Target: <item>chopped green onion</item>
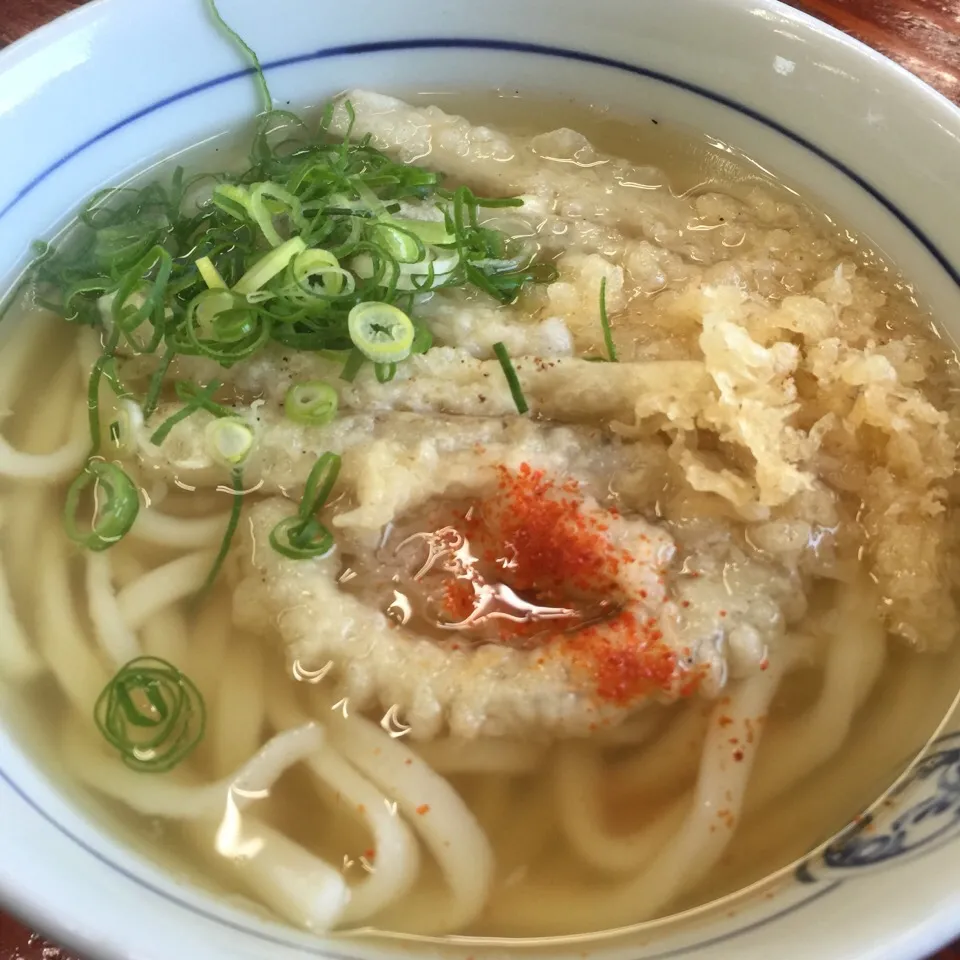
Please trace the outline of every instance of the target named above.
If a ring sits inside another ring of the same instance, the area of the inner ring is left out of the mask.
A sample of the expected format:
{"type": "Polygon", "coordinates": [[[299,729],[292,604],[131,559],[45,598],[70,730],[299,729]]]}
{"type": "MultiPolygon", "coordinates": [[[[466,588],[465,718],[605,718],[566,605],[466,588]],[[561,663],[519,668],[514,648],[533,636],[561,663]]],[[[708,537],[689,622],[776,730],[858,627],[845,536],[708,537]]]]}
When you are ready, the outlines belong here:
{"type": "Polygon", "coordinates": [[[422,242],[416,234],[400,227],[394,222],[381,224],[376,230],[376,237],[383,245],[389,254],[401,263],[413,264],[419,261],[425,257],[425,249],[422,242]]]}
{"type": "Polygon", "coordinates": [[[146,321],[152,320],[157,313],[162,317],[166,288],[173,266],[170,253],[161,246],[155,246],[127,272],[118,287],[112,308],[113,321],[124,333],[135,351],[148,353],[156,350],[163,335],[158,323],[154,341],[145,348],[129,336],[146,321]],[[144,291],[143,301],[139,308],[127,309],[128,301],[132,293],[141,287],[144,291]],[[156,270],[154,281],[144,284],[143,277],[156,270]]]}
{"type": "Polygon", "coordinates": [[[101,445],[101,428],[99,406],[100,383],[104,372],[112,360],[119,341],[119,329],[115,327],[112,332],[102,354],[97,360],[92,368],[87,388],[88,426],[91,438],[91,444],[90,457],[94,456],[99,452],[101,445]]]}
{"type": "Polygon", "coordinates": [[[355,281],[352,275],[341,267],[336,257],[325,249],[309,249],[298,254],[293,261],[291,266],[292,280],[303,290],[313,293],[313,281],[318,279],[325,293],[331,296],[336,296],[347,287],[346,293],[352,293],[355,288],[355,281]]]}
{"type": "Polygon", "coordinates": [[[128,533],[137,517],[140,505],[138,489],[128,475],[116,464],[98,459],[89,459],[83,470],[68,488],[64,510],[64,526],[70,539],[89,550],[102,551],[114,545],[128,533]],[[89,530],[81,529],[78,523],[78,514],[82,496],[90,484],[94,484],[92,517],[89,530]]]}
{"type": "Polygon", "coordinates": [[[218,418],[210,422],[205,429],[205,446],[211,457],[218,463],[231,467],[238,467],[248,459],[254,447],[255,441],[254,430],[248,422],[238,417],[218,418]]]}
{"type": "Polygon", "coordinates": [[[188,307],[189,321],[194,323],[200,335],[206,338],[212,337],[216,318],[219,314],[241,305],[236,296],[226,289],[208,289],[197,295],[190,303],[188,307]]]}
{"type": "Polygon", "coordinates": [[[201,594],[205,593],[215,581],[228,553],[239,524],[244,494],[243,479],[243,473],[241,467],[236,467],[231,471],[232,491],[232,502],[230,515],[219,550],[209,573],[200,591],[201,594]]]}
{"type": "Polygon", "coordinates": [[[391,225],[416,236],[426,245],[451,245],[455,243],[456,239],[455,235],[447,230],[445,222],[441,220],[437,221],[408,219],[395,219],[391,221],[391,225]]]}
{"type": "Polygon", "coordinates": [[[382,384],[390,382],[394,379],[397,369],[397,363],[378,363],[374,365],[374,370],[377,381],[382,384]]]}
{"type": "Polygon", "coordinates": [[[247,209],[271,246],[278,247],[284,242],[274,225],[274,211],[278,209],[284,211],[294,225],[301,227],[304,223],[300,201],[292,194],[274,182],[262,182],[253,186],[250,191],[247,209]]]}
{"type": "Polygon", "coordinates": [[[247,220],[250,216],[249,212],[250,194],[246,188],[232,184],[219,184],[213,191],[211,198],[213,204],[228,215],[242,221],[247,220]]]}
{"type": "MultiPolygon", "coordinates": [[[[227,367],[254,356],[271,340],[289,350],[317,352],[342,359],[341,379],[349,383],[368,360],[378,381],[391,381],[407,356],[431,349],[430,328],[413,316],[423,294],[441,288],[476,288],[505,303],[513,301],[527,283],[548,283],[557,277],[553,264],[535,262],[537,245],[514,238],[478,210],[522,205],[520,198],[487,199],[465,188],[443,189],[440,174],[392,159],[374,147],[369,137],[330,134],[331,103],[318,133],[288,112],[271,110],[258,119],[247,169],[235,174],[211,172],[187,179],[179,168],[168,181],[98,192],[80,212],[78,231],[62,249],[45,246],[29,271],[37,302],[100,332],[104,346],[87,382],[91,457],[99,453],[108,424],[111,449],[124,450],[142,438],[140,415],[149,424],[170,383],[171,363],[180,356],[202,356],[227,367]],[[155,354],[142,397],[133,398],[117,377],[115,355],[121,345],[136,355],[155,354]],[[113,416],[104,416],[99,403],[104,380],[121,401],[139,401],[139,409],[119,403],[113,416]]],[[[212,399],[213,390],[182,382],[173,384],[184,405],[152,432],[153,443],[162,443],[174,426],[201,408],[222,419],[233,412],[212,399]]],[[[304,518],[294,537],[315,552],[329,540],[314,518],[304,518]]],[[[319,420],[331,415],[321,402],[292,394],[288,408],[319,420]]],[[[221,454],[225,464],[242,455],[247,440],[224,426],[221,454]]],[[[340,106],[353,126],[354,111],[348,101],[340,106]]],[[[246,46],[264,90],[263,76],[253,53],[246,46]]],[[[212,0],[207,0],[212,14],[225,27],[212,0]]],[[[523,396],[514,388],[519,410],[523,396]]]]}
{"type": "Polygon", "coordinates": [[[121,382],[117,374],[115,358],[109,358],[103,367],[102,374],[102,380],[105,381],[111,390],[118,399],[123,399],[129,396],[128,392],[121,382]]]}
{"type": "Polygon", "coordinates": [[[213,401],[212,397],[222,385],[221,381],[213,380],[205,387],[201,387],[190,381],[176,381],[174,387],[177,397],[186,403],[194,405],[199,409],[205,409],[216,417],[231,417],[236,414],[233,409],[213,401]]]}
{"type": "Polygon", "coordinates": [[[602,277],[600,285],[599,302],[599,310],[602,329],[609,360],[612,362],[617,362],[617,355],[612,335],[611,328],[607,312],[605,291],[606,289],[606,277],[602,277]]]}
{"type": "Polygon", "coordinates": [[[432,346],[433,342],[433,337],[432,333],[428,327],[421,323],[417,323],[414,338],[411,347],[411,354],[413,355],[426,353],[432,346]]]}
{"type": "Polygon", "coordinates": [[[306,250],[306,245],[300,237],[293,237],[277,247],[252,266],[234,286],[234,291],[239,294],[246,295],[258,290],[286,268],[292,259],[306,250]]]}
{"type": "Polygon", "coordinates": [[[498,342],[493,345],[494,352],[502,368],[518,412],[522,415],[528,412],[529,407],[523,394],[519,379],[511,361],[505,346],[502,342],[498,342]]]}
{"type": "Polygon", "coordinates": [[[165,420],[153,433],[150,438],[151,443],[158,446],[162,444],[174,427],[201,408],[208,409],[216,416],[231,416],[232,412],[216,405],[210,409],[212,395],[223,385],[218,381],[212,381],[207,387],[186,393],[181,388],[181,384],[177,383],[177,392],[180,397],[185,400],[185,405],[165,420]]]}
{"type": "Polygon", "coordinates": [[[207,5],[211,15],[217,25],[243,52],[249,59],[253,65],[259,92],[266,110],[270,110],[272,106],[272,99],[261,64],[255,52],[226,22],[218,10],[216,0],[207,0],[207,5]]]}
{"type": "Polygon", "coordinates": [[[140,405],[130,398],[123,398],[118,401],[118,409],[116,419],[111,423],[110,432],[114,446],[122,453],[131,454],[137,449],[139,432],[144,422],[144,417],[140,405]]]}
{"type": "Polygon", "coordinates": [[[353,382],[366,359],[363,353],[358,348],[353,348],[347,355],[342,369],[340,375],[340,379],[346,382],[353,382]]]}
{"type": "Polygon", "coordinates": [[[166,419],[154,432],[150,437],[150,441],[153,445],[160,446],[175,426],[196,412],[199,407],[195,405],[189,404],[186,405],[166,419]]]}
{"type": "Polygon", "coordinates": [[[274,527],[269,536],[269,541],[274,550],[290,559],[298,560],[320,558],[328,555],[335,545],[334,537],[327,527],[312,518],[305,521],[296,516],[283,519],[274,527]]]}
{"type": "Polygon", "coordinates": [[[172,769],[190,754],[202,738],[205,725],[205,709],[203,699],[195,685],[169,662],[154,657],[139,657],[123,666],[101,692],[94,706],[94,719],[99,732],[120,754],[125,765],[139,772],[160,773],[172,769]]]}
{"type": "Polygon", "coordinates": [[[348,327],[351,341],[364,356],[377,363],[394,363],[403,360],[410,354],[415,332],[414,325],[406,313],[388,303],[372,301],[359,304],[352,309],[348,317],[348,327]]]}
{"type": "Polygon", "coordinates": [[[227,285],[208,255],[198,259],[195,264],[204,282],[209,289],[225,289],[227,285]]]}
{"type": "Polygon", "coordinates": [[[341,456],[331,453],[326,453],[319,457],[311,471],[306,482],[300,508],[300,516],[304,519],[315,514],[325,505],[330,496],[338,478],[341,465],[341,456]]]}
{"type": "Polygon", "coordinates": [[[183,330],[186,338],[180,349],[209,357],[227,367],[253,354],[269,339],[271,327],[269,316],[235,292],[222,290],[205,290],[198,294],[187,306],[183,330]]]}
{"type": "Polygon", "coordinates": [[[168,371],[173,359],[176,355],[176,351],[172,349],[166,349],[150,379],[146,395],[143,402],[143,416],[145,420],[150,418],[155,411],[159,401],[164,379],[168,371]]]}
{"type": "Polygon", "coordinates": [[[284,401],[284,412],[292,422],[313,426],[325,425],[335,418],[338,407],[338,396],[335,388],[322,381],[316,380],[293,385],[287,392],[284,401]]]}
{"type": "Polygon", "coordinates": [[[298,560],[327,556],[335,545],[333,535],[315,516],[328,500],[337,480],[341,464],[340,455],[326,453],[319,458],[309,474],[297,514],[282,520],[274,527],[269,536],[270,544],[276,551],[289,558],[298,560]]]}

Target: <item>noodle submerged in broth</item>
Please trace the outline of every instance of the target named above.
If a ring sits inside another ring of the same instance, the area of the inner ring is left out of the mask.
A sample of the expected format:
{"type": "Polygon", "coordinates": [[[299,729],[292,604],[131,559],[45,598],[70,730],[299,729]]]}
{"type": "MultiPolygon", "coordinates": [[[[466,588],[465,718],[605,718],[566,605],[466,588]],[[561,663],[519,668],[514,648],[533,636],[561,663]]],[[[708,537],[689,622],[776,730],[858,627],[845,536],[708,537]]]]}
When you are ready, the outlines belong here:
{"type": "Polygon", "coordinates": [[[880,794],[944,715],[958,683],[953,490],[957,428],[955,363],[904,283],[869,251],[742,162],[710,153],[694,134],[659,125],[655,135],[566,109],[641,162],[618,158],[572,130],[505,132],[429,107],[358,89],[333,101],[314,126],[279,111],[261,118],[247,169],[129,188],[95,198],[68,239],[36,263],[0,354],[0,399],[11,411],[0,446],[0,672],[24,687],[54,676],[65,710],[46,725],[74,779],[134,817],[145,844],[154,819],[192,874],[306,929],[537,937],[604,930],[661,917],[731,892],[785,865],[842,826],[880,794]],[[775,825],[789,811],[790,839],[775,825]]]}

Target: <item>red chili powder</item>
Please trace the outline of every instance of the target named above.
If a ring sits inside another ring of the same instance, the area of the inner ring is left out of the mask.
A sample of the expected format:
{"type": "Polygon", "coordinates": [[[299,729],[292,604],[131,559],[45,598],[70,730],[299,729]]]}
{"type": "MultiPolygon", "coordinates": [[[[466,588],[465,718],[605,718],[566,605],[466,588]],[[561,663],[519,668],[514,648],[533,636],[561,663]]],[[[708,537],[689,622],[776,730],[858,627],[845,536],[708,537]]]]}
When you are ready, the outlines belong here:
{"type": "Polygon", "coordinates": [[[583,513],[583,502],[575,485],[567,484],[559,491],[540,469],[535,471],[526,463],[515,473],[499,466],[497,494],[485,501],[473,512],[465,533],[486,546],[485,558],[495,560],[508,559],[510,586],[515,590],[534,593],[542,603],[565,604],[578,593],[595,596],[616,592],[620,562],[634,559],[627,553],[616,549],[604,535],[608,529],[596,515],[583,513]]]}
{"type": "Polygon", "coordinates": [[[616,618],[603,624],[593,625],[562,638],[562,648],[577,666],[591,673],[596,682],[596,692],[603,701],[624,705],[656,689],[670,689],[677,672],[676,654],[662,641],[661,632],[647,622],[639,622],[630,611],[622,611],[616,618]]]}
{"type": "MultiPolygon", "coordinates": [[[[607,536],[608,520],[618,516],[614,511],[586,511],[576,482],[568,481],[559,487],[540,472],[523,463],[516,472],[499,467],[497,493],[475,503],[458,517],[458,527],[468,539],[476,556],[494,568],[496,578],[537,604],[568,607],[613,600],[628,604],[646,597],[626,597],[617,579],[623,564],[635,561],[632,555],[614,545],[607,536]]],[[[577,619],[553,620],[545,636],[543,622],[518,623],[501,620],[501,642],[510,643],[537,635],[537,643],[553,643],[575,666],[593,678],[599,699],[623,705],[656,689],[672,689],[677,675],[677,657],[664,641],[656,618],[639,618],[629,609],[621,609],[609,619],[576,629],[577,619]]],[[[464,578],[451,578],[444,586],[444,607],[454,621],[464,620],[474,611],[476,600],[473,584],[464,578]]],[[[693,694],[700,677],[692,678],[683,687],[683,695],[693,694]]]]}

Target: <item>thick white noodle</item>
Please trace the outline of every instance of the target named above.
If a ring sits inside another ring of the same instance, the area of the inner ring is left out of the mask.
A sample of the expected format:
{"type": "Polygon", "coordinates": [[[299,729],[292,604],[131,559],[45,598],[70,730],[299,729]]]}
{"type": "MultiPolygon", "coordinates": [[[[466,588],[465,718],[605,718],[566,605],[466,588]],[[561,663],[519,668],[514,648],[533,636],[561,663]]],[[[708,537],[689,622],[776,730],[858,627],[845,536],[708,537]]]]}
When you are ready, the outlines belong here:
{"type": "Polygon", "coordinates": [[[925,735],[939,719],[939,713],[918,720],[918,707],[938,687],[937,671],[944,669],[937,659],[914,656],[902,665],[894,683],[885,688],[883,699],[872,706],[863,726],[859,719],[854,740],[830,761],[831,767],[820,776],[808,777],[778,794],[778,798],[753,812],[754,787],[777,734],[772,725],[762,747],[755,772],[746,796],[744,831],[724,854],[723,889],[712,885],[709,878],[695,896],[709,899],[744,887],[784,866],[791,858],[803,856],[825,839],[824,831],[844,826],[837,817],[861,812],[887,789],[902,771],[905,760],[920,749],[925,735]],[[783,836],[783,823],[790,823],[790,838],[783,836]]]}
{"type": "Polygon", "coordinates": [[[255,751],[262,740],[265,713],[264,666],[262,644],[250,637],[235,633],[230,646],[228,667],[216,692],[216,699],[208,702],[212,722],[208,728],[208,734],[212,739],[212,769],[215,776],[222,776],[255,751]]]}
{"type": "Polygon", "coordinates": [[[97,698],[109,679],[109,674],[91,647],[75,606],[63,533],[55,515],[40,532],[38,554],[35,567],[38,582],[37,633],[38,645],[42,656],[70,702],[83,717],[89,717],[97,698]]]}
{"type": "MultiPolygon", "coordinates": [[[[22,623],[16,615],[12,597],[18,597],[21,614],[29,618],[38,608],[37,585],[33,564],[23,562],[36,551],[37,532],[46,520],[49,512],[59,514],[59,510],[52,505],[45,489],[27,483],[6,501],[3,530],[3,562],[0,566],[0,672],[12,679],[26,681],[38,675],[43,669],[42,661],[27,638],[32,623],[22,623]]],[[[69,390],[71,379],[75,379],[73,363],[65,363],[63,383],[40,398],[26,417],[26,433],[35,449],[46,450],[64,441],[64,425],[77,401],[78,394],[69,390]]],[[[35,323],[23,324],[0,349],[0,412],[11,404],[18,393],[28,365],[40,340],[50,326],[45,316],[35,323]]]]}
{"type": "Polygon", "coordinates": [[[325,734],[320,724],[309,722],[274,736],[234,772],[213,782],[205,782],[182,768],[159,776],[151,776],[131,769],[96,743],[72,720],[63,725],[63,758],[76,776],[96,791],[120,801],[141,814],[175,820],[196,819],[223,823],[230,803],[233,812],[241,812],[255,802],[266,798],[274,784],[287,769],[321,752],[324,746],[325,734]]]}
{"type": "MultiPolygon", "coordinates": [[[[4,555],[0,555],[0,678],[19,683],[28,682],[43,672],[44,666],[42,661],[33,648],[15,610],[3,560],[14,555],[5,539],[0,541],[5,546],[4,555]]],[[[10,510],[10,501],[4,500],[0,506],[0,539],[5,534],[10,510]]]]}
{"type": "Polygon", "coordinates": [[[808,712],[780,728],[768,732],[747,797],[747,811],[762,807],[804,779],[833,756],[847,739],[853,720],[879,679],[886,658],[886,636],[884,628],[875,612],[877,608],[873,592],[864,586],[848,589],[833,616],[834,622],[826,649],[826,662],[822,692],[817,702],[808,712]]]}
{"type": "MultiPolygon", "coordinates": [[[[221,685],[229,681],[230,673],[227,655],[228,645],[234,631],[228,603],[225,598],[226,591],[215,587],[211,594],[206,597],[202,607],[196,613],[190,633],[191,641],[180,669],[193,680],[207,704],[217,704],[221,685]]],[[[204,769],[212,769],[214,762],[213,736],[205,736],[198,746],[196,754],[198,764],[204,769]]]]}
{"type": "Polygon", "coordinates": [[[663,728],[670,714],[654,704],[650,704],[644,710],[620,724],[597,732],[594,739],[605,747],[615,748],[622,745],[636,748],[652,739],[663,728]]]}
{"type": "MultiPolygon", "coordinates": [[[[190,634],[186,621],[175,601],[157,610],[134,631],[127,622],[117,599],[115,612],[124,624],[126,630],[138,636],[140,649],[142,654],[165,660],[192,677],[188,669],[191,649],[190,634]]],[[[140,560],[130,554],[126,541],[110,551],[124,558],[114,568],[115,576],[119,589],[118,594],[144,578],[147,572],[140,560]]]]}
{"type": "Polygon", "coordinates": [[[519,935],[527,931],[545,935],[611,928],[652,918],[686,889],[698,882],[717,862],[732,837],[755,756],[764,717],[786,667],[786,657],[772,662],[768,670],[740,683],[715,708],[707,728],[698,778],[686,820],[655,859],[634,877],[618,884],[576,889],[541,883],[519,886],[496,898],[490,910],[490,921],[499,928],[519,935]],[[736,748],[729,743],[734,736],[740,741],[736,748]],[[752,743],[748,742],[746,731],[753,730],[752,743]]]}
{"type": "Polygon", "coordinates": [[[122,616],[131,630],[137,631],[161,609],[195,594],[201,587],[214,560],[215,552],[207,550],[184,555],[150,571],[121,590],[118,596],[118,603],[122,616]]]}
{"type": "Polygon", "coordinates": [[[217,842],[219,830],[202,821],[185,821],[183,828],[187,836],[216,871],[230,875],[255,898],[293,925],[317,933],[325,933],[339,924],[351,898],[348,885],[339,869],[327,863],[264,822],[248,816],[242,818],[242,824],[230,847],[217,842]]]}
{"type": "Polygon", "coordinates": [[[87,551],[85,555],[86,565],[86,586],[89,614],[95,637],[103,654],[117,669],[141,654],[142,650],[136,634],[130,629],[121,614],[113,581],[113,566],[109,552],[87,551]]]}
{"type": "Polygon", "coordinates": [[[486,905],[493,881],[494,859],[489,841],[463,800],[446,780],[434,771],[411,749],[369,720],[352,714],[346,719],[339,708],[332,709],[328,701],[318,696],[319,711],[328,711],[331,739],[342,754],[381,789],[403,814],[433,855],[446,883],[446,896],[429,893],[418,888],[395,909],[388,911],[383,921],[395,929],[433,934],[458,931],[474,922],[486,905]]]}
{"type": "MultiPolygon", "coordinates": [[[[689,799],[681,797],[652,818],[644,827],[630,834],[612,834],[605,825],[602,789],[611,777],[602,757],[592,744],[569,742],[558,746],[555,772],[559,820],[567,841],[584,862],[606,873],[634,873],[660,851],[682,822],[689,808],[689,799]]],[[[702,708],[696,706],[676,722],[652,749],[640,752],[628,762],[639,773],[644,759],[651,757],[651,767],[657,771],[659,757],[666,764],[669,751],[692,748],[690,727],[699,732],[702,708]]],[[[791,664],[797,663],[807,657],[816,644],[806,638],[793,635],[789,640],[791,664]]],[[[666,780],[657,784],[662,792],[664,784],[675,789],[684,784],[666,780]]],[[[646,791],[642,788],[629,791],[642,802],[646,791]]],[[[748,731],[746,741],[753,740],[753,733],[748,731]]]]}
{"type": "Polygon", "coordinates": [[[464,773],[482,773],[515,774],[532,772],[542,763],[547,751],[547,745],[489,738],[471,740],[450,737],[446,739],[417,743],[412,746],[429,766],[438,773],[445,775],[464,773]]]}
{"type": "Polygon", "coordinates": [[[469,799],[469,806],[481,827],[489,838],[502,828],[504,820],[510,813],[511,802],[515,796],[515,779],[504,775],[473,777],[472,782],[464,787],[464,793],[469,799]]]}
{"type": "Polygon", "coordinates": [[[22,558],[32,556],[38,548],[38,533],[52,516],[59,516],[63,503],[55,501],[49,488],[26,485],[10,497],[11,509],[3,535],[4,556],[9,558],[6,570],[12,596],[16,598],[17,606],[21,621],[29,637],[34,635],[40,593],[35,564],[23,562],[22,558]]]}
{"type": "Polygon", "coordinates": [[[555,841],[559,830],[552,787],[549,777],[539,777],[523,785],[515,785],[510,798],[509,815],[503,819],[492,835],[497,853],[497,864],[506,879],[515,871],[523,873],[544,854],[549,844],[555,841]]]}
{"type": "Polygon", "coordinates": [[[85,407],[75,404],[79,380],[75,362],[70,357],[70,362],[62,366],[55,373],[47,389],[47,395],[40,398],[37,402],[44,404],[50,417],[63,406],[70,411],[53,422],[60,423],[67,419],[71,424],[70,434],[62,445],[49,453],[29,453],[16,449],[0,435],[0,476],[43,483],[58,483],[74,476],[79,472],[89,452],[90,440],[85,407]]]}
{"type": "Polygon", "coordinates": [[[142,508],[129,534],[133,539],[160,546],[186,550],[192,550],[216,546],[223,536],[228,520],[228,514],[199,517],[182,517],[162,513],[157,508],[142,508]]]}
{"type": "Polygon", "coordinates": [[[194,641],[189,652],[189,659],[184,668],[206,699],[212,702],[221,683],[229,677],[229,664],[227,660],[228,645],[234,631],[229,603],[222,592],[216,590],[206,598],[194,621],[192,633],[194,641]]]}
{"type": "Polygon", "coordinates": [[[46,312],[39,312],[12,324],[4,323],[4,333],[10,332],[0,343],[0,411],[6,412],[14,403],[25,383],[35,357],[45,338],[53,333],[56,322],[53,316],[46,312]]]}
{"type": "Polygon", "coordinates": [[[694,779],[701,754],[701,749],[711,709],[700,702],[694,702],[687,707],[679,717],[674,716],[673,720],[650,747],[612,765],[609,774],[613,791],[640,795],[662,789],[664,784],[677,784],[688,778],[690,783],[694,779]]]}
{"type": "Polygon", "coordinates": [[[128,769],[119,761],[96,748],[69,722],[64,731],[63,754],[75,775],[95,790],[119,800],[140,813],[184,822],[184,832],[216,869],[234,873],[238,881],[264,903],[291,922],[314,932],[324,932],[340,922],[351,896],[339,871],[255,817],[242,812],[257,800],[265,799],[283,772],[298,763],[323,754],[325,735],[321,725],[310,722],[276,735],[234,773],[214,783],[204,783],[182,770],[155,779],[128,769]]]}
{"type": "MultiPolygon", "coordinates": [[[[420,851],[416,838],[407,823],[396,813],[387,797],[328,744],[324,749],[309,759],[307,765],[325,799],[337,798],[364,823],[371,836],[375,857],[364,879],[351,886],[351,897],[342,919],[343,924],[357,924],[371,921],[377,915],[407,895],[420,876],[420,851]]],[[[288,686],[274,682],[268,685],[268,714],[271,722],[277,729],[303,722],[304,715],[295,704],[292,692],[288,686]]]]}
{"type": "Polygon", "coordinates": [[[634,873],[657,856],[676,833],[688,812],[690,804],[689,797],[684,796],[653,816],[643,828],[631,834],[613,834],[606,827],[602,799],[602,786],[606,777],[603,758],[593,745],[569,742],[558,746],[555,767],[556,797],[559,820],[565,838],[575,853],[586,863],[606,873],[634,873]]]}
{"type": "Polygon", "coordinates": [[[184,616],[178,605],[172,604],[161,609],[142,625],[139,632],[145,654],[166,660],[185,672],[191,645],[190,633],[184,616]]]}

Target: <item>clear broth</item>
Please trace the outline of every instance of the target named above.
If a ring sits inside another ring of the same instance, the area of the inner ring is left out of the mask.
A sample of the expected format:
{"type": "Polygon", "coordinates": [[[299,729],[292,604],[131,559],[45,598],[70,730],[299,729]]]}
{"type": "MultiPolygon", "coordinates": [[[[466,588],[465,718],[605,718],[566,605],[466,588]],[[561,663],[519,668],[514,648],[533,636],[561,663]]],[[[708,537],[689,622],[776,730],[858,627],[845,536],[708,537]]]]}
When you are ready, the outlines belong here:
{"type": "MultiPolygon", "coordinates": [[[[944,655],[919,656],[894,646],[880,680],[854,721],[842,750],[786,795],[752,814],[747,791],[747,815],[717,869],[674,904],[671,912],[694,908],[730,894],[779,871],[847,825],[893,783],[944,718],[960,686],[960,649],[944,655]]],[[[586,134],[599,150],[670,171],[670,188],[679,195],[721,182],[733,195],[759,184],[796,202],[796,194],[738,151],[709,137],[654,118],[626,121],[569,101],[545,102],[512,95],[429,93],[413,98],[520,134],[565,125],[586,134]]],[[[522,897],[527,878],[568,877],[600,889],[606,881],[572,858],[556,822],[545,770],[524,776],[458,775],[453,783],[490,834],[498,859],[496,883],[505,897],[522,897]]],[[[297,769],[281,778],[269,799],[256,805],[256,814],[356,877],[370,866],[363,861],[372,841],[352,815],[335,801],[320,815],[314,789],[297,769]]],[[[125,807],[93,798],[102,823],[166,867],[252,909],[262,911],[240,892],[228,871],[217,869],[216,858],[200,858],[175,825],[133,814],[125,807]]],[[[72,334],[57,326],[44,343],[30,387],[25,390],[7,426],[10,440],[28,452],[36,449],[36,426],[31,415],[41,393],[73,351],[72,334]]],[[[13,518],[5,523],[0,543],[17,613],[29,635],[34,632],[40,599],[35,588],[37,553],[21,553],[24,526],[13,518]]],[[[53,756],[69,712],[62,694],[50,680],[43,680],[43,695],[29,699],[43,708],[14,721],[39,729],[53,756]]],[[[770,731],[796,717],[816,699],[819,679],[800,672],[783,685],[771,712],[770,731]]],[[[614,803],[611,829],[627,832],[643,825],[679,785],[672,782],[641,803],[614,803]]],[[[189,169],[230,168],[242,149],[232,137],[187,155],[189,169]]],[[[868,244],[849,231],[834,228],[838,241],[864,269],[882,272],[887,268],[868,244]]],[[[221,677],[229,675],[230,660],[226,653],[220,664],[211,663],[200,685],[209,705],[219,701],[221,677]]],[[[59,515],[64,485],[36,491],[35,516],[59,515]]],[[[165,510],[190,515],[199,510],[191,494],[171,488],[164,492],[165,510]]],[[[148,569],[175,555],[164,548],[132,545],[130,555],[148,569]]],[[[682,784],[689,784],[701,748],[696,741],[676,764],[682,784]]],[[[281,653],[264,643],[262,651],[247,653],[267,671],[282,670],[281,653]]],[[[215,779],[226,772],[212,768],[212,753],[204,744],[191,764],[199,774],[215,779]]],[[[512,933],[483,918],[462,935],[482,937],[512,933]]],[[[203,610],[188,621],[190,647],[203,645],[203,610]]],[[[208,600],[208,609],[229,611],[227,592],[222,584],[208,600]]],[[[915,302],[910,285],[898,280],[890,289],[906,303],[915,302]]],[[[3,480],[0,498],[11,503],[16,486],[3,480]]],[[[82,586],[81,568],[73,562],[74,589],[82,586]]],[[[695,704],[672,708],[674,713],[701,709],[695,704]]],[[[83,787],[70,783],[67,788],[90,799],[83,787]]],[[[612,757],[629,757],[630,748],[619,748],[612,757]]],[[[7,325],[31,318],[13,313],[7,325]]],[[[208,740],[219,736],[215,725],[208,730],[208,740]]],[[[212,494],[199,509],[221,499],[212,494]]],[[[758,764],[769,763],[761,746],[758,764]]],[[[789,756],[772,760],[789,765],[789,756]]]]}

